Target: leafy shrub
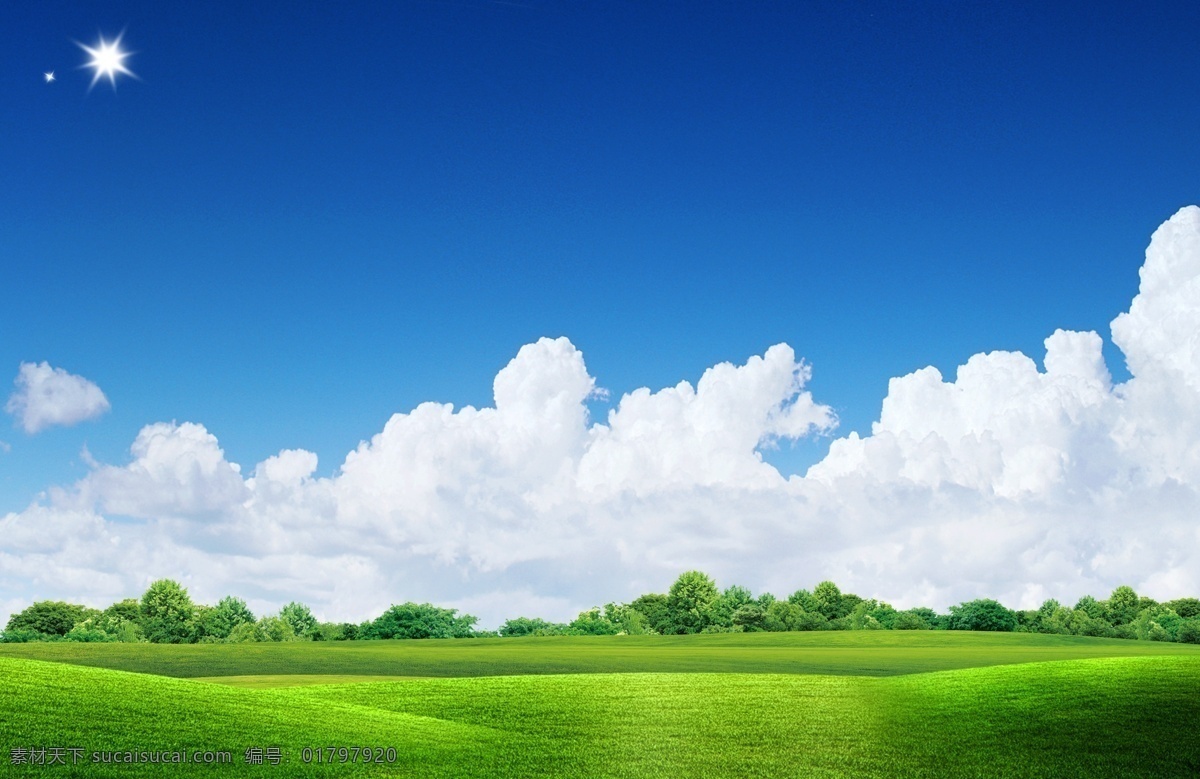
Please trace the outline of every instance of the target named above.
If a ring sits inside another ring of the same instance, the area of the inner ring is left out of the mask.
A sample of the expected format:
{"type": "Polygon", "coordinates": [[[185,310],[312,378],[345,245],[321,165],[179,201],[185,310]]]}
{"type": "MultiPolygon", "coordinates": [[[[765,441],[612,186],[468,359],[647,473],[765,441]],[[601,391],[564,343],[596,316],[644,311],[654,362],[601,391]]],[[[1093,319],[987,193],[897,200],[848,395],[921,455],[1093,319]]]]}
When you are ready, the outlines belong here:
{"type": "Polygon", "coordinates": [[[457,615],[457,610],[440,608],[427,603],[419,604],[410,602],[392,606],[379,617],[365,626],[365,634],[359,637],[371,639],[386,639],[455,638],[470,637],[477,618],[470,615],[457,615]]]}
{"type": "Polygon", "coordinates": [[[1177,599],[1163,604],[1182,617],[1188,619],[1196,617],[1200,617],[1200,599],[1188,597],[1177,599]]]}
{"type": "Polygon", "coordinates": [[[599,607],[582,612],[567,627],[569,633],[577,635],[614,635],[621,632],[620,628],[604,615],[599,607]]]}
{"type": "Polygon", "coordinates": [[[743,631],[760,631],[765,629],[766,614],[758,605],[751,603],[746,603],[735,610],[731,616],[731,625],[743,631]]]}
{"type": "Polygon", "coordinates": [[[631,602],[630,607],[642,614],[645,618],[650,630],[656,633],[665,634],[669,632],[670,624],[670,614],[667,604],[667,596],[662,594],[645,594],[631,602]]]}
{"type": "Polygon", "coordinates": [[[240,623],[232,630],[226,640],[229,643],[278,642],[298,640],[289,623],[278,616],[264,616],[254,623],[240,623]]]}
{"type": "Polygon", "coordinates": [[[357,626],[351,623],[343,623],[323,622],[318,624],[312,635],[313,640],[320,641],[336,641],[353,640],[357,632],[357,626]]]}
{"type": "Polygon", "coordinates": [[[987,599],[980,599],[950,607],[950,629],[957,630],[991,631],[996,632],[1010,632],[1014,630],[1017,621],[1014,613],[995,600],[987,599]]]}
{"type": "Polygon", "coordinates": [[[34,630],[23,628],[10,628],[0,633],[0,643],[24,643],[61,640],[61,636],[47,634],[34,630]]]}
{"type": "Polygon", "coordinates": [[[1178,629],[1176,638],[1180,643],[1200,644],[1200,619],[1193,618],[1182,621],[1178,629]]]}
{"type": "Polygon", "coordinates": [[[98,611],[84,606],[60,601],[38,601],[20,612],[11,616],[6,626],[6,631],[31,631],[53,636],[65,636],[77,623],[89,617],[99,615],[98,611]]]}
{"type": "Polygon", "coordinates": [[[931,625],[919,614],[909,611],[904,611],[897,614],[892,626],[896,630],[929,630],[931,625]]]}
{"type": "Polygon", "coordinates": [[[96,625],[96,619],[87,619],[76,624],[64,637],[65,641],[85,643],[104,643],[118,641],[117,637],[111,635],[96,625]]]}

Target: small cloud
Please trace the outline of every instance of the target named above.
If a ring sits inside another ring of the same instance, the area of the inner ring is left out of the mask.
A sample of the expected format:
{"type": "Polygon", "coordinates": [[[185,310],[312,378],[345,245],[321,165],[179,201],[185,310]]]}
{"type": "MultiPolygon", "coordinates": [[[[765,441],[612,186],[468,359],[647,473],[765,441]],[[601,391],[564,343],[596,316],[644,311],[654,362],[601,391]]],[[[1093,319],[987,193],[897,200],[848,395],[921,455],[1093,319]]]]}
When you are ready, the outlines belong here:
{"type": "Polygon", "coordinates": [[[101,415],[110,409],[110,403],[98,386],[85,378],[51,366],[46,362],[36,363],[21,363],[15,383],[16,389],[5,405],[5,411],[13,415],[16,421],[26,433],[33,434],[53,425],[70,426],[101,415]]]}
{"type": "Polygon", "coordinates": [[[11,445],[4,441],[0,441],[0,452],[7,453],[11,452],[11,445]]]}

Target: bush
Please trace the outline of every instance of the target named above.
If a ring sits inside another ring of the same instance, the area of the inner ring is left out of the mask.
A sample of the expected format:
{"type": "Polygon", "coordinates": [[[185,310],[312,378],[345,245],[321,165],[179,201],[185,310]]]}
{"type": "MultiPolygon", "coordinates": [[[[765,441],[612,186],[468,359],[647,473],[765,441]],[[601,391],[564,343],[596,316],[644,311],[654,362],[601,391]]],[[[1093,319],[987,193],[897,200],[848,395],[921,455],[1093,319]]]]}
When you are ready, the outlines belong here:
{"type": "Polygon", "coordinates": [[[614,635],[620,632],[620,627],[615,624],[602,613],[601,608],[597,607],[581,613],[567,627],[569,633],[577,635],[614,635]]]}
{"type": "Polygon", "coordinates": [[[1016,615],[997,601],[989,599],[980,599],[950,607],[950,630],[963,630],[1005,632],[1013,631],[1017,623],[1016,615]]]}
{"type": "Polygon", "coordinates": [[[1163,604],[1182,617],[1188,619],[1196,617],[1200,617],[1200,599],[1188,597],[1177,599],[1163,604]]]}
{"type": "MultiPolygon", "coordinates": [[[[1115,637],[1116,633],[1113,626],[1103,618],[1091,616],[1088,612],[1078,608],[1071,614],[1067,624],[1069,634],[1093,637],[1115,637]]],[[[1131,633],[1130,637],[1134,637],[1130,628],[1131,633]]]]}
{"type": "Polygon", "coordinates": [[[854,606],[848,618],[852,630],[870,630],[892,628],[896,618],[896,610],[889,604],[879,602],[873,599],[861,600],[854,606]]]}
{"type": "Polygon", "coordinates": [[[670,615],[667,603],[667,596],[662,594],[645,594],[631,602],[630,607],[642,614],[645,618],[650,630],[656,633],[663,634],[670,632],[670,615]]]}
{"type": "Polygon", "coordinates": [[[256,634],[262,637],[258,640],[276,642],[299,640],[300,637],[296,635],[290,623],[281,616],[263,616],[255,625],[256,634]]]}
{"type": "Polygon", "coordinates": [[[122,619],[135,624],[139,623],[141,617],[139,600],[135,598],[128,598],[113,604],[103,611],[103,616],[110,619],[122,619]]]}
{"type": "Polygon", "coordinates": [[[647,618],[630,604],[619,604],[609,603],[604,606],[604,617],[618,628],[618,634],[637,635],[642,635],[652,632],[647,618]]]}
{"type": "Polygon", "coordinates": [[[724,590],[713,603],[710,612],[710,624],[730,627],[735,624],[733,620],[734,614],[742,607],[754,603],[753,595],[749,589],[741,586],[734,585],[724,590]]]}
{"type": "Polygon", "coordinates": [[[748,603],[737,608],[731,616],[731,625],[736,627],[741,631],[751,632],[765,630],[766,613],[756,604],[748,603]]]}
{"type": "Polygon", "coordinates": [[[921,615],[910,611],[904,611],[897,614],[892,626],[896,630],[929,630],[931,626],[921,615]]]}
{"type": "Polygon", "coordinates": [[[232,629],[225,641],[229,643],[239,643],[256,642],[265,640],[263,636],[257,631],[255,623],[240,623],[232,629]]]}
{"type": "Polygon", "coordinates": [[[504,637],[517,637],[537,635],[565,635],[568,631],[568,626],[561,623],[553,623],[537,618],[519,617],[507,620],[499,629],[499,636],[504,637]]]}
{"type": "Polygon", "coordinates": [[[470,637],[477,618],[470,615],[457,615],[457,610],[440,608],[427,603],[419,604],[410,602],[392,606],[379,617],[366,626],[366,634],[360,637],[374,639],[388,639],[457,638],[470,637]]]}
{"type": "Polygon", "coordinates": [[[1179,626],[1177,633],[1176,640],[1182,643],[1196,644],[1200,644],[1200,619],[1193,618],[1184,620],[1179,626]]]}
{"type": "Polygon", "coordinates": [[[60,636],[47,634],[34,630],[19,628],[14,629],[8,629],[0,633],[0,643],[24,643],[61,640],[60,636]]]}
{"type": "Polygon", "coordinates": [[[6,631],[31,631],[52,636],[64,636],[79,622],[92,616],[98,616],[101,612],[80,605],[57,601],[38,601],[20,612],[11,616],[6,626],[6,631]]]}
{"type": "Polygon", "coordinates": [[[710,624],[700,631],[703,634],[730,633],[739,633],[744,632],[741,626],[729,626],[714,624],[710,624]]]}
{"type": "Polygon", "coordinates": [[[225,642],[232,643],[269,642],[279,642],[299,640],[292,629],[290,624],[279,616],[264,616],[254,623],[240,623],[231,632],[225,642]]]}
{"type": "Polygon", "coordinates": [[[323,622],[318,624],[312,635],[313,640],[320,641],[336,641],[353,640],[357,632],[357,626],[351,623],[341,623],[323,622]]]}
{"type": "Polygon", "coordinates": [[[96,625],[95,619],[87,619],[76,624],[64,637],[65,641],[85,643],[104,643],[118,641],[117,637],[111,635],[96,625]]]}

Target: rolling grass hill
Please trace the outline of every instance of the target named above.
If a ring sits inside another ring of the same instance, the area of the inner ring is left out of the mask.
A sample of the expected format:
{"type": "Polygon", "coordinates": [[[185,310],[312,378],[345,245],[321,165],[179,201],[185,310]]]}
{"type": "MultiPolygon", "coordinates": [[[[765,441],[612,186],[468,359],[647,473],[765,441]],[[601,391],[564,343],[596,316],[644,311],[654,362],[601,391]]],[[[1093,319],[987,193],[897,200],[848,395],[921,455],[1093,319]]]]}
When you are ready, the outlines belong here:
{"type": "Polygon", "coordinates": [[[233,766],[79,765],[72,775],[127,777],[174,775],[565,777],[1194,777],[1200,774],[1200,647],[1014,634],[816,633],[693,636],[673,639],[625,637],[433,642],[371,642],[360,645],[243,645],[188,647],[84,645],[5,646],[0,662],[0,775],[46,776],[52,768],[12,766],[9,751],[15,747],[76,747],[86,750],[222,750],[231,752],[233,766]],[[303,749],[324,746],[394,748],[394,764],[305,764],[303,749]],[[39,652],[73,660],[166,669],[176,675],[222,676],[226,684],[27,659],[39,652]],[[287,767],[246,765],[245,749],[279,747],[287,767]],[[367,676],[429,677],[332,685],[361,678],[367,676]],[[585,673],[556,673],[567,666],[585,673]]]}
{"type": "MultiPolygon", "coordinates": [[[[1194,777],[1199,769],[1200,657],[1136,657],[1011,665],[894,677],[750,674],[605,674],[448,678],[259,690],[33,661],[0,659],[6,695],[0,698],[0,744],[77,746],[87,751],[137,749],[230,750],[234,766],[187,765],[170,768],[171,775],[278,774],[280,767],[245,765],[246,747],[280,747],[288,775],[340,775],[642,777],[714,776],[917,777],[1194,777]],[[355,764],[307,765],[301,760],[304,747],[341,746],[395,747],[396,763],[385,766],[355,764]]],[[[88,767],[86,776],[160,776],[161,765],[88,767]]],[[[24,770],[6,764],[3,774],[22,775],[24,770]]]]}
{"type": "Polygon", "coordinates": [[[665,672],[717,672],[856,675],[883,676],[1038,661],[1150,655],[1200,656],[1200,646],[1166,643],[1049,635],[947,631],[807,632],[657,636],[543,637],[499,639],[180,645],[43,643],[0,644],[0,657],[22,657],[185,678],[189,677],[282,675],[483,676],[527,674],[665,672]]]}

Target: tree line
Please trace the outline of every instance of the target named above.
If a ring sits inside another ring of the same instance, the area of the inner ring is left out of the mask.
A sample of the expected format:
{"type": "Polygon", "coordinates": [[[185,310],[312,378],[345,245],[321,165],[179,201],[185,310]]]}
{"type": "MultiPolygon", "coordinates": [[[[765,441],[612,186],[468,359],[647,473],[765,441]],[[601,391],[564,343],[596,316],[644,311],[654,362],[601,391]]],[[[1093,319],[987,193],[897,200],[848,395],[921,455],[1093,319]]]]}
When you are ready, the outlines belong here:
{"type": "Polygon", "coordinates": [[[832,581],[823,581],[810,591],[801,588],[783,600],[767,592],[756,596],[746,587],[732,586],[720,591],[713,579],[699,570],[682,573],[665,594],[645,594],[628,603],[611,603],[582,612],[570,623],[557,623],[530,616],[507,619],[498,631],[477,630],[477,617],[426,603],[394,604],[376,618],[359,623],[319,622],[307,605],[292,601],[275,614],[256,617],[242,599],[228,595],[215,605],[195,604],[181,584],[167,578],[153,582],[140,599],[124,599],[102,610],[59,601],[39,601],[11,616],[0,638],[0,642],[19,643],[37,641],[187,643],[217,643],[544,636],[571,635],[629,635],[832,630],[963,630],[1022,632],[1200,643],[1200,599],[1187,597],[1161,603],[1120,585],[1104,601],[1084,595],[1072,608],[1048,599],[1037,610],[1013,610],[992,599],[979,599],[952,606],[943,615],[923,606],[899,611],[887,603],[842,592],[832,581]]]}

